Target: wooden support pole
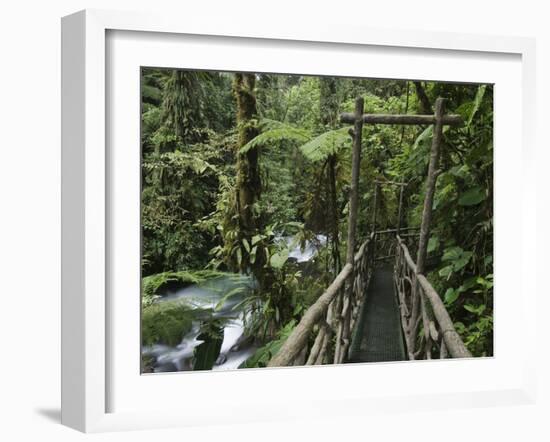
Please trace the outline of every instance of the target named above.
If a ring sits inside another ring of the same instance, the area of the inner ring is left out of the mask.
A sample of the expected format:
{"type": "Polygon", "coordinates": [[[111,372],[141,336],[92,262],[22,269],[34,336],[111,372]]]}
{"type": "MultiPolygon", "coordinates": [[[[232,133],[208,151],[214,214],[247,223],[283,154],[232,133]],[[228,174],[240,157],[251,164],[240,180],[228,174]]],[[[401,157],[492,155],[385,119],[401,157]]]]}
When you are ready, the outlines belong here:
{"type": "Polygon", "coordinates": [[[404,190],[404,186],[400,186],[399,202],[398,211],[397,230],[397,235],[399,235],[401,230],[402,218],[402,210],[403,202],[404,190]]]}
{"type": "Polygon", "coordinates": [[[324,324],[320,324],[319,331],[317,335],[311,350],[308,358],[305,365],[311,365],[315,364],[320,353],[329,327],[327,323],[322,323],[324,324]]]}
{"type": "Polygon", "coordinates": [[[377,210],[378,206],[378,202],[379,184],[375,182],[374,196],[373,201],[373,211],[371,231],[375,234],[373,238],[371,250],[372,250],[372,260],[374,261],[376,257],[376,250],[377,236],[378,232],[376,232],[377,210]]]}
{"type": "MultiPolygon", "coordinates": [[[[385,124],[408,125],[428,125],[435,124],[437,119],[435,115],[397,115],[375,114],[363,114],[363,122],[367,124],[385,124]]],[[[459,115],[444,115],[441,120],[442,124],[456,127],[463,125],[463,118],[459,115]]],[[[342,123],[354,123],[356,119],[355,117],[355,113],[342,113],[340,118],[342,123]]]]}
{"type": "Polygon", "coordinates": [[[376,181],[375,183],[374,196],[373,205],[373,209],[372,226],[371,230],[372,232],[376,232],[377,212],[378,204],[379,190],[379,185],[376,181]]]}
{"type": "Polygon", "coordinates": [[[426,195],[424,201],[423,211],[419,241],[416,273],[424,273],[425,260],[426,260],[432,214],[433,200],[435,192],[440,152],[440,148],[442,140],[442,133],[444,122],[444,99],[438,98],[435,103],[435,120],[429,165],[426,186],[426,195]]]}
{"type": "Polygon", "coordinates": [[[356,239],[356,232],[358,205],[358,189],[359,175],[361,156],[362,132],[363,122],[362,118],[364,105],[364,99],[360,97],[356,99],[355,106],[353,136],[352,167],[349,214],[346,262],[353,265],[356,239]]]}
{"type": "MultiPolygon", "coordinates": [[[[438,98],[435,103],[435,120],[428,172],[426,183],[426,193],[424,202],[416,266],[412,291],[412,315],[411,322],[413,326],[409,336],[412,346],[416,338],[417,316],[420,312],[423,323],[426,332],[427,321],[424,296],[419,286],[418,275],[424,273],[426,260],[432,214],[433,200],[435,192],[439,160],[440,148],[442,137],[444,110],[444,99],[438,98]]],[[[426,349],[428,349],[430,339],[426,339],[426,349]]]]}
{"type": "MultiPolygon", "coordinates": [[[[377,235],[380,235],[396,233],[398,232],[398,229],[394,228],[396,229],[389,229],[377,231],[373,232],[377,235]]],[[[399,230],[402,232],[417,230],[419,230],[419,227],[403,227],[399,230]]],[[[413,233],[409,235],[413,235],[416,236],[419,234],[415,233],[413,233]]],[[[405,236],[408,234],[403,234],[400,236],[405,236]]]]}
{"type": "Polygon", "coordinates": [[[375,180],[374,182],[379,184],[386,185],[405,186],[407,186],[408,183],[403,182],[399,182],[387,180],[375,180]]]}
{"type": "MultiPolygon", "coordinates": [[[[358,211],[358,191],[362,141],[362,134],[364,101],[362,97],[358,97],[355,103],[355,114],[353,133],[352,170],[349,209],[348,232],[347,243],[346,264],[354,265],[354,260],[356,240],[357,215],[358,211]]],[[[338,324],[334,357],[334,364],[342,362],[344,357],[343,353],[346,324],[348,322],[347,313],[344,309],[349,307],[349,302],[350,290],[346,288],[341,295],[340,302],[337,302],[338,316],[338,324]]],[[[351,281],[353,278],[354,272],[352,272],[351,281]]]]}

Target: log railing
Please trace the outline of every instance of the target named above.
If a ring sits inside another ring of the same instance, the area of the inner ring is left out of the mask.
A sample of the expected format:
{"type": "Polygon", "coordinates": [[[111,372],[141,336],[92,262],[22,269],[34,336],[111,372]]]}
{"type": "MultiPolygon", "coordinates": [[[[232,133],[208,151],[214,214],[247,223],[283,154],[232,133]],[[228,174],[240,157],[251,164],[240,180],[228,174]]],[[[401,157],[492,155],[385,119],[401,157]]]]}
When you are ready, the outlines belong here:
{"type": "Polygon", "coordinates": [[[329,363],[343,363],[350,345],[352,331],[360,311],[363,295],[371,276],[373,256],[371,250],[374,234],[369,237],[361,246],[354,257],[354,264],[348,263],[319,298],[306,312],[298,324],[277,353],[270,361],[268,366],[273,367],[295,365],[319,365],[329,363]]]}
{"type": "Polygon", "coordinates": [[[417,272],[417,266],[411,257],[407,247],[398,234],[396,244],[396,258],[394,272],[394,282],[400,309],[402,326],[406,344],[408,358],[412,360],[419,359],[448,358],[446,357],[463,358],[472,356],[457,333],[441,298],[424,275],[417,272]]]}
{"type": "MultiPolygon", "coordinates": [[[[418,241],[417,262],[413,261],[407,248],[399,236],[405,229],[401,227],[403,191],[407,183],[375,180],[374,207],[371,231],[376,232],[377,222],[377,199],[380,185],[395,185],[400,187],[395,272],[395,283],[400,304],[403,330],[406,338],[407,350],[410,359],[431,358],[434,350],[439,351],[439,357],[467,357],[471,356],[457,333],[441,300],[424,275],[434,196],[439,167],[439,159],[444,125],[457,126],[462,125],[462,118],[457,115],[445,115],[444,99],[437,98],[434,115],[383,115],[363,114],[364,100],[359,96],[356,100],[354,113],[341,114],[341,122],[355,125],[350,131],[353,141],[346,265],[320,298],[311,306],[278,352],[269,362],[268,366],[315,365],[329,362],[342,363],[345,359],[350,343],[351,333],[372,271],[378,248],[383,252],[386,244],[391,244],[385,235],[373,233],[354,256],[357,223],[359,174],[362,148],[362,124],[402,124],[406,125],[433,124],[433,133],[423,212],[418,241]],[[417,339],[420,321],[423,321],[421,338],[417,339]],[[376,245],[378,237],[382,238],[380,244],[376,245]]],[[[379,259],[389,259],[393,252],[389,251],[379,259]]]]}

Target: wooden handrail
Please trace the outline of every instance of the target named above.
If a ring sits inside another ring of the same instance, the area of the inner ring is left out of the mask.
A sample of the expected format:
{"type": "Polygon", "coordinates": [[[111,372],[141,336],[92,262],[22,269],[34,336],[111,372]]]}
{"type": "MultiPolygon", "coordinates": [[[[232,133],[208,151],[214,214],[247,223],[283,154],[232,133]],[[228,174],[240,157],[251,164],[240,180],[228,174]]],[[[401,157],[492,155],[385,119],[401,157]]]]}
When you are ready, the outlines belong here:
{"type": "Polygon", "coordinates": [[[448,350],[453,358],[468,358],[473,356],[468,350],[457,332],[451,319],[440,297],[433,287],[424,275],[418,273],[417,277],[423,291],[430,303],[434,314],[442,332],[448,350]]]}
{"type": "Polygon", "coordinates": [[[414,227],[410,226],[412,227],[403,227],[398,230],[397,228],[384,230],[380,230],[373,232],[377,235],[393,233],[397,233],[400,229],[400,231],[405,231],[418,230],[421,228],[419,227],[414,227]]]}
{"type": "MultiPolygon", "coordinates": [[[[371,259],[371,250],[369,246],[378,232],[373,232],[361,246],[354,256],[353,264],[347,263],[325,291],[314,304],[310,307],[276,354],[268,363],[268,367],[287,366],[296,363],[304,363],[310,337],[315,325],[320,324],[315,341],[307,359],[307,365],[322,363],[322,348],[329,340],[332,326],[330,318],[331,312],[329,308],[339,295],[352,296],[348,292],[349,287],[345,284],[354,273],[354,268],[361,270],[361,266],[367,265],[366,269],[370,269],[371,259]],[[368,263],[363,260],[368,258],[368,263]]],[[[417,266],[411,256],[407,247],[399,235],[395,235],[401,255],[398,252],[398,263],[404,261],[410,275],[404,277],[412,284],[418,286],[422,294],[430,303],[439,331],[433,321],[425,322],[425,335],[441,346],[441,355],[449,354],[454,358],[472,357],[456,330],[450,317],[438,294],[424,275],[417,273],[417,266]]],[[[414,349],[408,348],[409,357],[414,360],[416,356],[414,349]]],[[[401,299],[401,308],[405,313],[408,309],[401,299]]],[[[416,337],[416,326],[411,329],[416,337]]],[[[350,308],[348,299],[347,309],[350,308]]],[[[341,354],[346,354],[344,349],[341,354]]],[[[338,361],[344,360],[343,356],[338,361]]]]}
{"type": "Polygon", "coordinates": [[[397,240],[399,245],[402,249],[403,250],[406,262],[410,268],[415,274],[416,272],[416,265],[413,260],[408,249],[404,243],[399,235],[397,235],[397,240]]]}
{"type": "MultiPolygon", "coordinates": [[[[373,114],[363,114],[363,122],[369,124],[387,124],[410,125],[430,125],[436,123],[436,116],[432,114],[430,115],[419,115],[407,114],[403,115],[373,114]]],[[[441,118],[444,125],[455,126],[460,126],[464,124],[463,118],[459,115],[445,115],[441,118]]],[[[342,113],[339,120],[343,123],[351,123],[355,122],[355,114],[351,113],[342,113]]]]}
{"type": "Polygon", "coordinates": [[[407,247],[399,236],[396,237],[400,248],[402,249],[406,264],[415,275],[418,282],[424,294],[430,303],[432,310],[440,328],[447,348],[453,358],[464,358],[473,357],[467,349],[465,345],[457,332],[444,304],[439,295],[428,280],[423,274],[417,273],[417,267],[412,258],[407,247]]]}
{"type": "MultiPolygon", "coordinates": [[[[314,304],[310,306],[298,324],[287,339],[278,352],[268,363],[268,367],[285,366],[289,366],[307,344],[309,336],[315,325],[321,321],[329,306],[338,294],[344,287],[346,280],[353,274],[353,265],[348,262],[342,269],[338,275],[314,304]]],[[[373,235],[373,234],[363,243],[354,257],[354,264],[361,260],[373,235]]]]}

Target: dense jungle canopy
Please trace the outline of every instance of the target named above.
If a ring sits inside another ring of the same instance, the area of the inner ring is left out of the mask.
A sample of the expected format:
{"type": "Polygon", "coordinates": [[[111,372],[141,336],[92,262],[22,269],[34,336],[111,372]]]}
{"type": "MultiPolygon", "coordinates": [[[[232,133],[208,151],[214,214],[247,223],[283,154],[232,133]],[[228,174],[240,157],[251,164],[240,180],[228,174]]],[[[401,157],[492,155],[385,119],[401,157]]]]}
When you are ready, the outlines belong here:
{"type": "MultiPolygon", "coordinates": [[[[176,346],[199,318],[199,338],[210,345],[195,347],[194,369],[211,369],[220,353],[225,318],[215,314],[234,296],[239,296],[238,308],[245,312],[245,338],[254,343],[254,351],[242,367],[263,367],[317,298],[321,295],[345,263],[352,140],[348,132],[351,125],[340,124],[340,112],[353,112],[356,97],[364,97],[366,114],[431,114],[436,97],[445,97],[448,112],[461,115],[465,124],[457,128],[445,127],[428,250],[427,277],[444,302],[457,331],[474,357],[493,355],[493,90],[491,85],[324,77],[278,74],[214,72],[143,68],[141,131],[142,173],[142,344],[176,346]],[[231,285],[217,306],[197,312],[187,304],[157,302],[167,288],[196,284],[227,274],[249,277],[247,293],[231,285]],[[315,257],[303,262],[292,258],[292,248],[316,245],[315,257]]],[[[402,226],[420,226],[433,126],[364,125],[360,175],[357,244],[372,232],[374,180],[406,182],[402,226]]],[[[397,226],[399,192],[391,186],[380,187],[376,229],[388,229],[397,226]]],[[[144,358],[144,372],[152,360],[144,358]]]]}

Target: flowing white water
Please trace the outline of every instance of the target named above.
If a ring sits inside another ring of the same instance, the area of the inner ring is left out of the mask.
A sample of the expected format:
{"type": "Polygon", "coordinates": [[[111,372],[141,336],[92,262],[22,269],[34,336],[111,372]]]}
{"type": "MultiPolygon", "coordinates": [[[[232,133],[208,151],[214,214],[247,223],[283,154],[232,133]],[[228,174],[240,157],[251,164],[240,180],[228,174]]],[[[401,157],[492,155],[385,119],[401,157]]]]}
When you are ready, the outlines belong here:
{"type": "MultiPolygon", "coordinates": [[[[244,335],[244,311],[235,311],[234,307],[241,302],[254,285],[250,277],[239,275],[230,275],[212,279],[204,283],[191,285],[174,291],[167,292],[157,302],[181,301],[199,311],[211,310],[214,317],[221,318],[227,320],[224,330],[224,335],[220,354],[212,370],[229,370],[238,369],[240,365],[254,354],[257,348],[247,342],[244,335]],[[231,292],[235,294],[225,300],[218,310],[217,308],[224,297],[231,292]]],[[[194,321],[191,329],[183,338],[180,344],[175,347],[159,344],[142,348],[143,354],[154,359],[154,372],[188,371],[193,369],[193,359],[194,349],[205,341],[197,340],[200,333],[200,321],[194,321]]],[[[307,262],[314,258],[320,248],[326,244],[327,238],[323,235],[318,235],[314,241],[307,241],[303,250],[298,245],[294,245],[293,237],[282,237],[289,248],[289,257],[299,263],[307,262]]]]}
{"type": "MultiPolygon", "coordinates": [[[[230,369],[236,369],[255,352],[255,347],[249,345],[240,345],[244,337],[244,330],[243,311],[234,311],[234,306],[245,298],[246,293],[252,289],[253,285],[250,278],[242,275],[229,275],[215,278],[200,284],[195,284],[173,291],[167,292],[156,302],[169,302],[180,301],[192,307],[198,312],[210,311],[212,316],[227,321],[224,330],[224,335],[220,355],[213,369],[217,370],[230,369]],[[223,297],[231,292],[235,293],[220,306],[223,297]]],[[[203,343],[198,337],[201,333],[200,328],[200,321],[194,321],[190,330],[176,347],[158,344],[143,348],[143,354],[154,358],[154,372],[160,372],[193,370],[193,363],[194,349],[203,343]]]]}
{"type": "MultiPolygon", "coordinates": [[[[323,235],[317,235],[315,241],[306,241],[304,249],[302,250],[299,245],[294,245],[289,254],[289,258],[295,259],[299,263],[307,262],[311,260],[317,253],[320,247],[325,246],[327,239],[327,237],[323,235]]],[[[285,237],[285,241],[286,241],[289,247],[293,245],[294,240],[293,237],[285,237]]]]}

